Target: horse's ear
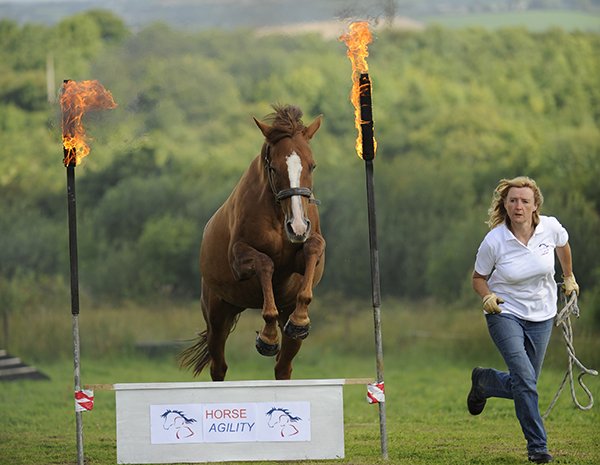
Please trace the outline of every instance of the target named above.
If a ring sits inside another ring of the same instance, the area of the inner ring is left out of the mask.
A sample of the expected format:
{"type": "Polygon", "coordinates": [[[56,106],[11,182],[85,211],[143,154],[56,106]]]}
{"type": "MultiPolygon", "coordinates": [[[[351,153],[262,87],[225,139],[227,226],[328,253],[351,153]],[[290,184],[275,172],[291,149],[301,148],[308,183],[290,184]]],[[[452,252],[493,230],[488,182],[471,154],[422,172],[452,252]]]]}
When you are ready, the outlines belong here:
{"type": "Polygon", "coordinates": [[[258,127],[261,131],[264,136],[267,137],[271,130],[271,126],[270,126],[267,124],[260,121],[254,117],[253,116],[254,121],[258,127]]]}
{"type": "Polygon", "coordinates": [[[323,115],[319,115],[304,131],[306,138],[310,140],[314,135],[316,133],[320,126],[322,121],[323,115]]]}

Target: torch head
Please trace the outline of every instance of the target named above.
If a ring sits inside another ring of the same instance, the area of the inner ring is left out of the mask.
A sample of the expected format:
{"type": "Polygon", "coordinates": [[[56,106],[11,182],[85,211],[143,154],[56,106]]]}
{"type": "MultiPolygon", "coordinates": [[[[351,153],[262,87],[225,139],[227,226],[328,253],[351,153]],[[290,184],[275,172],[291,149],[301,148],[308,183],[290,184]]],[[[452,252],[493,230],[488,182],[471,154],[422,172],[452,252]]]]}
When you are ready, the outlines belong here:
{"type": "Polygon", "coordinates": [[[78,82],[66,79],[61,90],[60,102],[62,113],[62,126],[63,152],[64,157],[63,162],[66,166],[79,164],[82,158],[88,155],[90,150],[82,122],[84,114],[90,110],[111,109],[117,107],[110,92],[105,89],[98,81],[84,81],[78,82]]]}
{"type": "Polygon", "coordinates": [[[362,148],[362,158],[365,160],[373,160],[375,156],[375,144],[372,111],[371,88],[371,84],[368,73],[361,73],[359,80],[359,92],[360,114],[360,124],[362,148]]]}
{"type": "Polygon", "coordinates": [[[368,65],[366,59],[368,55],[368,44],[373,40],[370,32],[368,23],[363,21],[352,23],[347,34],[342,35],[339,39],[346,43],[348,49],[347,55],[352,65],[352,80],[353,84],[350,98],[355,110],[355,125],[357,129],[356,150],[358,156],[366,160],[371,160],[375,157],[376,143],[373,133],[373,128],[371,94],[371,84],[368,72],[368,65]]]}

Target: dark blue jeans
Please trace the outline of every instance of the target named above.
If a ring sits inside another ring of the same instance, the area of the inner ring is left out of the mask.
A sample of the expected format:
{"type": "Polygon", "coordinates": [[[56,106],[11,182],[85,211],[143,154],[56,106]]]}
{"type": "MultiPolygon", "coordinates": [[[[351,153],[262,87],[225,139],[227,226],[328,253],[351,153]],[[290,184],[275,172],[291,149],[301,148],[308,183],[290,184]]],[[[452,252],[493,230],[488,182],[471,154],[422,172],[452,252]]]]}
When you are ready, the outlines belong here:
{"type": "Polygon", "coordinates": [[[486,398],[495,397],[510,399],[514,400],[515,410],[527,443],[528,453],[547,452],[547,436],[540,413],[538,403],[537,383],[553,327],[553,319],[540,322],[532,322],[523,320],[513,315],[502,313],[498,314],[487,314],[486,318],[489,332],[506,363],[509,373],[490,368],[483,371],[479,377],[478,384],[486,398]]]}

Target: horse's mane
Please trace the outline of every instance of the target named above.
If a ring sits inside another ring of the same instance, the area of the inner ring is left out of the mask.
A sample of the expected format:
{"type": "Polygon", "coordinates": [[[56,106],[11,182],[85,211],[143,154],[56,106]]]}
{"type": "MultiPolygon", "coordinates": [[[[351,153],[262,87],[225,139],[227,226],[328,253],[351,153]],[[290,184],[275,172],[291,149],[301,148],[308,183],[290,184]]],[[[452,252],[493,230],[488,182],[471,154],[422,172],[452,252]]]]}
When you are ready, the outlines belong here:
{"type": "Polygon", "coordinates": [[[292,422],[296,422],[300,420],[301,420],[301,418],[297,416],[293,416],[289,411],[289,410],[285,408],[273,407],[264,415],[272,415],[275,411],[279,411],[286,415],[292,422]]]}
{"type": "Polygon", "coordinates": [[[302,119],[303,113],[301,109],[293,105],[283,105],[277,104],[273,106],[274,112],[268,115],[263,119],[267,122],[272,125],[272,129],[269,133],[267,139],[269,143],[274,144],[286,137],[291,137],[305,129],[302,119]]]}
{"type": "Polygon", "coordinates": [[[179,416],[183,419],[186,424],[191,423],[198,421],[193,418],[189,418],[185,416],[184,412],[180,410],[173,410],[167,409],[161,416],[162,418],[166,418],[169,414],[173,413],[179,416]]]}

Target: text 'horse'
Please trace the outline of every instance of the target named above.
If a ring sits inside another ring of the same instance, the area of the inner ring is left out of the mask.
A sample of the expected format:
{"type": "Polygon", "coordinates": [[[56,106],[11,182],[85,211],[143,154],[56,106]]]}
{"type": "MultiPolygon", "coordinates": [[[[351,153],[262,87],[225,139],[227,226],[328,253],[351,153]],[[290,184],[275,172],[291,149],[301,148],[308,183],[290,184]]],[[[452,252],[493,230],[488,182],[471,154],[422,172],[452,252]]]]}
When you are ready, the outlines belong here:
{"type": "Polygon", "coordinates": [[[322,117],[318,117],[307,127],[301,122],[302,110],[293,106],[276,106],[273,113],[264,122],[254,119],[265,138],[260,155],[253,160],[228,198],[207,223],[204,232],[200,251],[201,287],[201,304],[206,327],[195,344],[179,354],[181,365],[193,369],[197,376],[209,362],[212,381],[224,380],[226,374],[225,343],[240,313],[247,308],[261,308],[264,324],[255,341],[258,352],[267,356],[276,356],[275,379],[291,379],[292,363],[310,329],[308,309],[313,297],[313,288],[320,280],[323,272],[325,241],[321,234],[317,204],[312,192],[313,185],[312,176],[315,164],[309,142],[320,127],[322,117]]]}

